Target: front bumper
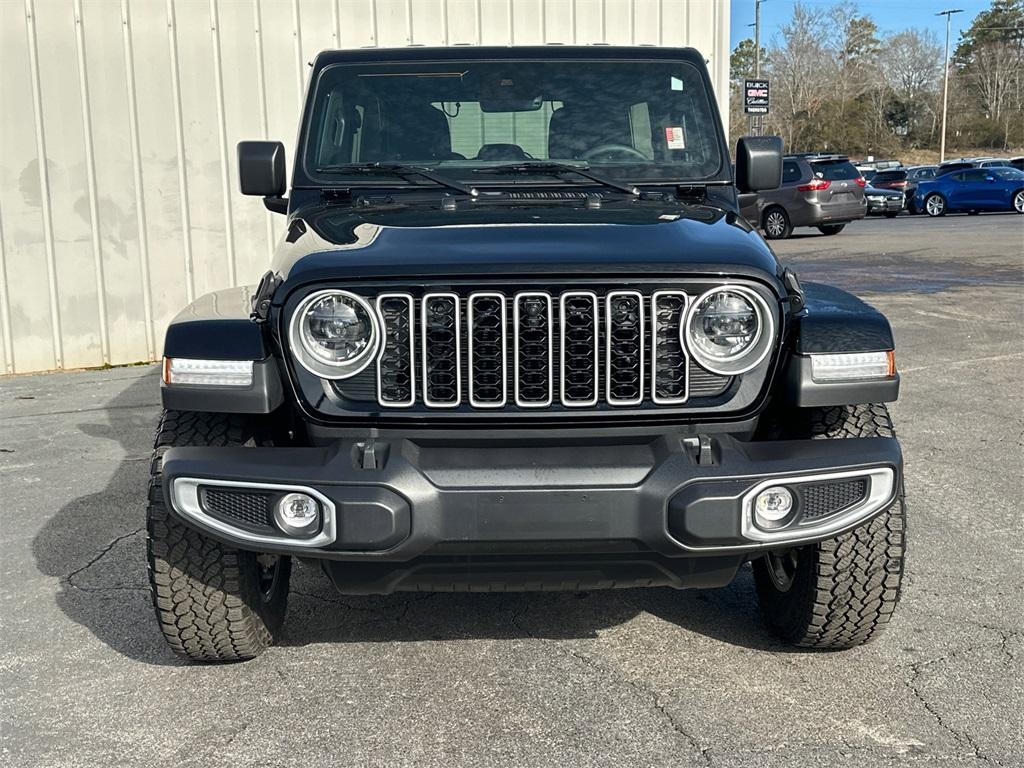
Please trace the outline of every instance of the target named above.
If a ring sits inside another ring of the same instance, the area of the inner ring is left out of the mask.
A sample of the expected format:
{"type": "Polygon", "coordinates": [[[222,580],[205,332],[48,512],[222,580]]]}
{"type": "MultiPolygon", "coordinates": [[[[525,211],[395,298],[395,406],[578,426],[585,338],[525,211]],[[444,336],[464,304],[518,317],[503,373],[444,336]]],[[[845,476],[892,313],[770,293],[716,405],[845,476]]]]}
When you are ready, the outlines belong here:
{"type": "Polygon", "coordinates": [[[867,198],[867,214],[879,214],[902,211],[904,207],[904,198],[901,194],[899,197],[886,197],[876,200],[871,198],[867,198]]]}
{"type": "Polygon", "coordinates": [[[725,435],[694,438],[672,433],[625,443],[503,443],[475,441],[340,440],[328,448],[172,448],[163,456],[164,491],[178,517],[214,538],[243,549],[299,555],[320,560],[345,592],[388,592],[398,589],[495,588],[575,588],[645,584],[684,586],[726,584],[743,561],[760,552],[828,538],[860,524],[892,503],[901,485],[902,456],[895,438],[746,442],[725,435]],[[320,501],[326,519],[316,535],[303,539],[233,521],[203,507],[203,494],[213,489],[271,494],[304,488],[320,501]],[[753,496],[767,484],[792,487],[801,510],[806,489],[863,478],[864,493],[857,503],[769,532],[752,523],[753,496]]]}

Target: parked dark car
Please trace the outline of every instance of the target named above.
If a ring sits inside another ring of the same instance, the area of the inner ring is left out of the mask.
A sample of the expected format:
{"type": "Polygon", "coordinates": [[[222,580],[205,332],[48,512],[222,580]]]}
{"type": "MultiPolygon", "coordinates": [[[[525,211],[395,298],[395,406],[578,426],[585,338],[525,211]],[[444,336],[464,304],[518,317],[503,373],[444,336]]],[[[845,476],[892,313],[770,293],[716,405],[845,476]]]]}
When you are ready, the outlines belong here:
{"type": "Polygon", "coordinates": [[[877,188],[869,184],[865,189],[865,198],[867,202],[867,215],[884,215],[889,218],[895,218],[904,208],[905,202],[904,193],[900,190],[877,188]]]}
{"type": "Polygon", "coordinates": [[[935,178],[937,166],[915,166],[909,168],[879,172],[870,182],[870,186],[880,189],[885,189],[903,191],[905,200],[904,207],[911,213],[918,212],[913,204],[913,198],[918,184],[921,180],[935,178]]]}
{"type": "Polygon", "coordinates": [[[988,167],[967,169],[940,176],[935,179],[920,182],[915,197],[915,205],[931,216],[941,216],[952,211],[966,211],[973,214],[982,211],[1014,211],[1024,214],[1024,172],[1008,167],[988,167]]]}
{"type": "Polygon", "coordinates": [[[973,160],[957,160],[953,161],[945,161],[938,166],[935,175],[937,177],[963,170],[971,169],[977,167],[977,163],[973,160]]]}
{"type": "Polygon", "coordinates": [[[782,183],[779,188],[759,194],[756,216],[768,239],[781,239],[789,237],[794,227],[815,227],[825,235],[834,235],[841,231],[848,222],[863,218],[866,212],[864,193],[866,182],[846,156],[818,154],[789,155],[784,158],[782,183]]]}
{"type": "MultiPolygon", "coordinates": [[[[750,136],[738,142],[735,179],[703,55],[693,49],[543,46],[368,49],[323,52],[314,59],[289,187],[282,143],[242,142],[237,150],[241,190],[285,217],[270,268],[255,288],[232,288],[199,298],[170,323],[164,343],[163,405],[148,491],[148,565],[157,622],[172,649],[191,660],[231,661],[255,657],[280,636],[286,613],[292,558],[300,559],[345,594],[440,591],[480,592],[637,587],[725,587],[749,563],[766,624],[790,645],[822,649],[854,647],[875,637],[893,615],[902,587],[905,518],[901,450],[885,405],[899,396],[891,328],[884,315],[840,288],[800,282],[738,211],[738,199],[779,185],[782,140],[750,136]]],[[[841,160],[798,160],[811,180],[854,185],[853,201],[819,201],[863,216],[863,194],[841,160]]]]}
{"type": "Polygon", "coordinates": [[[1020,157],[1015,157],[1010,159],[1011,166],[1019,170],[1024,171],[1024,156],[1020,157]]]}

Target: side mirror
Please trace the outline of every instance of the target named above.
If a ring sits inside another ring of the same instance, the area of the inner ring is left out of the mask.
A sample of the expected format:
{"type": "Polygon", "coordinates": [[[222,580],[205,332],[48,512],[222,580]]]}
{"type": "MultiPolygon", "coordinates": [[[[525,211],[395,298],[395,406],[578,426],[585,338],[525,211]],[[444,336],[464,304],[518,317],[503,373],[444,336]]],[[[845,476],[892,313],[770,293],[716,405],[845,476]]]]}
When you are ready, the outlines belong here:
{"type": "Polygon", "coordinates": [[[763,190],[777,189],[781,185],[782,171],[783,143],[781,137],[762,137],[748,136],[738,139],[736,155],[736,185],[740,193],[752,193],[763,190]]]}
{"type": "Polygon", "coordinates": [[[241,194],[261,196],[269,199],[264,202],[270,210],[282,212],[288,208],[280,205],[287,187],[286,174],[285,149],[281,142],[261,141],[241,141],[237,147],[240,188],[241,194]]]}

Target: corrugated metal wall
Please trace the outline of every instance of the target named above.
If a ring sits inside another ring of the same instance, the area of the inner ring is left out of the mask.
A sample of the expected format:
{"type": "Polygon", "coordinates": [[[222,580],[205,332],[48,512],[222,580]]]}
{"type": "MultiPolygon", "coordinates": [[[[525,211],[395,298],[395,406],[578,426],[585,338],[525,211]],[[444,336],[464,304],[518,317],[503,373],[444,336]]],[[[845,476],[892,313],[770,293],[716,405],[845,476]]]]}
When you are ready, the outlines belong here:
{"type": "Polygon", "coordinates": [[[708,57],[723,114],[727,115],[729,0],[22,0],[0,0],[0,346],[4,373],[117,364],[158,358],[165,324],[187,302],[209,290],[253,282],[264,271],[283,218],[266,212],[258,200],[237,193],[234,143],[245,138],[293,139],[309,61],[322,48],[413,45],[582,43],[693,45],[708,57]]]}

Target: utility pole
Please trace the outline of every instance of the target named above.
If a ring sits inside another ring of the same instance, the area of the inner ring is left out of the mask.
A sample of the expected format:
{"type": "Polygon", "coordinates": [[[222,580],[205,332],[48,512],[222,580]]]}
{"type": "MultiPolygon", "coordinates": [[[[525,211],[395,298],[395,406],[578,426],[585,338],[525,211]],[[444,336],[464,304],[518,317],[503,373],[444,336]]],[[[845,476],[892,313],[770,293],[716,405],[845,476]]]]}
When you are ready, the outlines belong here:
{"type": "Polygon", "coordinates": [[[760,22],[760,6],[766,0],[755,0],[755,78],[760,79],[760,31],[761,27],[760,22]]]}
{"type": "MultiPolygon", "coordinates": [[[[755,71],[754,75],[755,79],[760,79],[761,71],[760,32],[761,27],[760,20],[760,5],[767,0],[755,0],[755,21],[753,25],[755,32],[755,71]]],[[[761,135],[763,126],[761,115],[750,115],[750,133],[753,135],[761,135]]]]}
{"type": "Polygon", "coordinates": [[[946,131],[947,119],[948,93],[949,69],[949,49],[950,27],[951,15],[963,12],[962,9],[950,9],[935,14],[941,16],[947,16],[946,29],[944,65],[945,69],[944,76],[943,102],[941,128],[940,149],[940,163],[945,160],[946,131]]]}

